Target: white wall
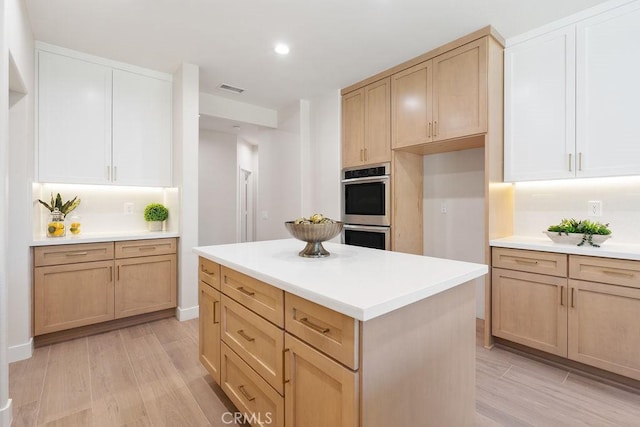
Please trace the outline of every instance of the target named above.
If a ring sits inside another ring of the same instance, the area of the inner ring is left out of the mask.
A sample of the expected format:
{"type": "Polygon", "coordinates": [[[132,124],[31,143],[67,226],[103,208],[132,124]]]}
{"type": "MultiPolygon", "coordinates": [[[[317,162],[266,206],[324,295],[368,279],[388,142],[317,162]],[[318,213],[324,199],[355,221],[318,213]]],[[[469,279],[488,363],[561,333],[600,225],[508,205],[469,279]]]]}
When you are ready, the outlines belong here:
{"type": "Polygon", "coordinates": [[[8,238],[7,234],[8,228],[7,214],[8,210],[8,195],[6,189],[8,178],[8,90],[8,47],[7,16],[5,0],[0,0],[0,427],[9,427],[12,419],[11,401],[8,395],[8,362],[7,358],[8,318],[8,298],[7,275],[6,269],[7,265],[7,250],[8,238]]]}
{"type": "Polygon", "coordinates": [[[31,264],[30,249],[32,222],[31,211],[31,184],[33,177],[35,92],[34,87],[35,66],[34,55],[34,40],[27,14],[25,3],[21,0],[9,0],[7,4],[9,52],[12,60],[14,88],[18,87],[22,93],[12,93],[11,107],[9,111],[9,138],[8,155],[11,160],[8,169],[8,190],[9,202],[8,220],[10,224],[7,233],[11,248],[7,255],[7,270],[9,311],[8,316],[9,329],[8,352],[9,362],[27,358],[32,355],[31,324],[31,264]]]}
{"type": "MultiPolygon", "coordinates": [[[[424,198],[423,202],[424,228],[424,255],[478,263],[485,263],[484,204],[484,148],[467,150],[424,156],[424,198]],[[441,213],[441,208],[444,203],[447,213],[441,213]]],[[[476,316],[484,319],[484,278],[476,279],[476,316]]]]}
{"type": "Polygon", "coordinates": [[[178,269],[178,301],[177,316],[180,321],[198,317],[198,284],[197,275],[198,257],[192,252],[192,248],[198,245],[198,159],[199,137],[199,68],[195,65],[182,63],[173,76],[173,182],[180,190],[178,195],[168,209],[179,211],[180,227],[180,235],[178,253],[179,264],[178,269]]]}
{"type": "Polygon", "coordinates": [[[207,245],[232,243],[236,242],[237,206],[237,180],[238,176],[237,141],[237,135],[207,130],[200,130],[199,157],[199,209],[198,232],[199,238],[198,245],[202,246],[207,245]]]}
{"type": "MultiPolygon", "coordinates": [[[[306,215],[318,212],[334,219],[340,219],[341,211],[340,203],[341,191],[340,181],[341,163],[341,92],[337,89],[324,95],[310,99],[310,144],[309,185],[311,198],[309,209],[304,211],[306,215]]],[[[339,236],[334,240],[339,241],[339,236]]]]}
{"type": "Polygon", "coordinates": [[[582,179],[540,182],[516,183],[515,190],[514,235],[543,237],[542,233],[550,225],[558,223],[564,218],[588,219],[610,224],[612,232],[611,242],[632,243],[640,243],[640,177],[617,177],[613,178],[582,179]],[[602,217],[587,217],[587,201],[602,201],[602,217]]]}

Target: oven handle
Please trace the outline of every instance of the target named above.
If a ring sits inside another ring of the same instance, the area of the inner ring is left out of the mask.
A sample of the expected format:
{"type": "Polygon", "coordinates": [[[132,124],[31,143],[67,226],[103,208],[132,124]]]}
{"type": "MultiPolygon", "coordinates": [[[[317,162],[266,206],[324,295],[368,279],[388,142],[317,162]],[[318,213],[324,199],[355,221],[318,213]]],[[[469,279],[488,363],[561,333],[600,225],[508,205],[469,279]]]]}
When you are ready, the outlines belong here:
{"type": "Polygon", "coordinates": [[[386,232],[390,230],[390,226],[376,226],[360,225],[356,225],[344,224],[342,229],[352,230],[371,231],[386,232]]]}
{"type": "Polygon", "coordinates": [[[389,175],[385,175],[383,176],[367,177],[359,178],[343,179],[341,182],[344,184],[357,183],[378,182],[385,182],[389,181],[390,177],[389,175]]]}

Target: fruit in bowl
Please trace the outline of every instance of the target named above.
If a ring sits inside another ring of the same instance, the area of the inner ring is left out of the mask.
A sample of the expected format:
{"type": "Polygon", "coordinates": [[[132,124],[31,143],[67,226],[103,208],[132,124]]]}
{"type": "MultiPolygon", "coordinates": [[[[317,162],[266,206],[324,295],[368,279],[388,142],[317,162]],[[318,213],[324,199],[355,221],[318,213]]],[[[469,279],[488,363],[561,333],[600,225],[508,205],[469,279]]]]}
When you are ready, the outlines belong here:
{"type": "Polygon", "coordinates": [[[298,254],[303,257],[317,258],[329,256],[331,254],[322,246],[322,242],[331,239],[340,233],[343,227],[343,223],[323,216],[322,214],[315,214],[308,218],[299,218],[293,221],[289,221],[285,222],[285,226],[292,236],[301,241],[307,242],[307,246],[298,254]]]}

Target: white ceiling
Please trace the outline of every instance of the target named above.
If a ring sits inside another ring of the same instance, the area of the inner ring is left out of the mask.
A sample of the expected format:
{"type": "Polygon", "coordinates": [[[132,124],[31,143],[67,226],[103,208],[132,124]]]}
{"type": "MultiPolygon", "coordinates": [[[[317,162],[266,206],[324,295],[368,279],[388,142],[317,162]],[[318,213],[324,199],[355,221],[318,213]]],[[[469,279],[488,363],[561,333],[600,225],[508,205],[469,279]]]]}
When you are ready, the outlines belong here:
{"type": "Polygon", "coordinates": [[[349,85],[487,25],[493,25],[506,39],[599,3],[604,0],[272,0],[26,0],[35,39],[76,50],[165,72],[173,72],[182,61],[200,66],[200,91],[279,110],[298,99],[310,98],[349,85]],[[231,95],[216,89],[221,82],[247,89],[242,95],[231,95]],[[284,57],[274,54],[273,47],[276,42],[288,42],[292,53],[284,57]]]}

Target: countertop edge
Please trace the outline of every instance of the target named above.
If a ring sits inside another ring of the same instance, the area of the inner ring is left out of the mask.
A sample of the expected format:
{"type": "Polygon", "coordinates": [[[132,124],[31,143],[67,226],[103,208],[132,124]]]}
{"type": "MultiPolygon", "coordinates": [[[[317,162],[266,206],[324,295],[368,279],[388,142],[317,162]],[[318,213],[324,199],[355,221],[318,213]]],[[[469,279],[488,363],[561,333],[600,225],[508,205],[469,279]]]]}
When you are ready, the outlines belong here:
{"type": "Polygon", "coordinates": [[[98,243],[116,241],[141,240],[181,237],[178,232],[134,232],[128,233],[124,232],[122,233],[91,235],[87,235],[56,237],[51,238],[43,237],[39,239],[33,239],[30,243],[31,248],[32,247],[78,244],[89,243],[98,243]]]}
{"type": "Polygon", "coordinates": [[[475,269],[441,282],[436,285],[392,298],[382,303],[363,308],[353,306],[323,295],[281,280],[239,264],[227,260],[201,250],[196,247],[191,250],[198,255],[274,286],[280,289],[348,316],[360,321],[367,321],[450,289],[462,284],[480,277],[488,273],[488,266],[484,265],[475,269]]]}
{"type": "Polygon", "coordinates": [[[580,247],[572,245],[558,244],[551,241],[535,237],[519,236],[512,236],[504,238],[490,240],[489,245],[492,247],[497,247],[557,253],[619,259],[632,260],[640,260],[640,244],[626,244],[622,243],[606,242],[598,248],[594,247],[580,247]]]}

